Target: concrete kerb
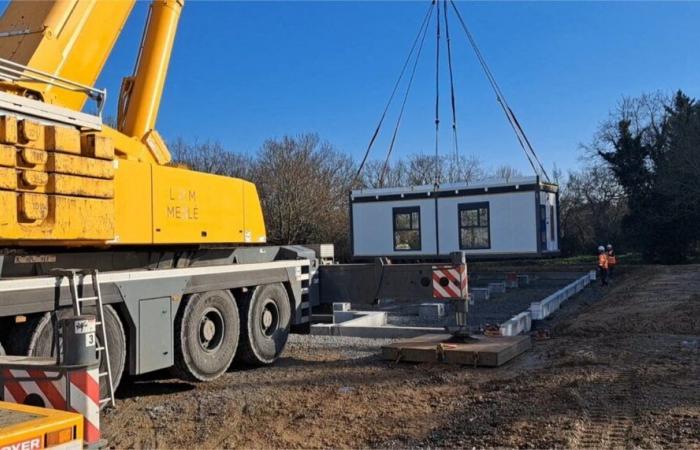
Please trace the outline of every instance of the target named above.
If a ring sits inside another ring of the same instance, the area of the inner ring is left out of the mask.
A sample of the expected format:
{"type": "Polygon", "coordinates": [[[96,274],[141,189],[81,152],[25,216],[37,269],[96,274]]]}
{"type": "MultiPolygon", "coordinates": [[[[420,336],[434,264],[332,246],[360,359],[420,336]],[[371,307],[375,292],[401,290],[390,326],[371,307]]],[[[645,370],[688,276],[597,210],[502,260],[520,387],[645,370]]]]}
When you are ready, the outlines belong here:
{"type": "Polygon", "coordinates": [[[514,316],[500,325],[499,329],[502,336],[514,336],[530,331],[532,323],[532,315],[530,311],[526,310],[514,316]]]}
{"type": "Polygon", "coordinates": [[[532,315],[532,320],[541,320],[547,317],[553,312],[557,310],[564,301],[584,289],[591,281],[591,273],[588,273],[542,300],[538,302],[532,302],[529,309],[532,315]]]}
{"type": "Polygon", "coordinates": [[[584,289],[591,281],[595,280],[595,271],[590,272],[552,294],[541,301],[531,303],[530,308],[514,316],[500,325],[500,333],[504,336],[512,336],[531,331],[532,320],[542,320],[559,308],[564,301],[584,289]]]}

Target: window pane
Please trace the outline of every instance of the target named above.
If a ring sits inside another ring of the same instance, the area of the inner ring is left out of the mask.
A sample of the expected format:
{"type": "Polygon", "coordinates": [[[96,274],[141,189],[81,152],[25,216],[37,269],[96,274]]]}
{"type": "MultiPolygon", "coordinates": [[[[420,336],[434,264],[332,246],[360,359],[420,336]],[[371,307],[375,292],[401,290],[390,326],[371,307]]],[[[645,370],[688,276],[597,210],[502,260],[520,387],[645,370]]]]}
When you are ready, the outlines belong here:
{"type": "Polygon", "coordinates": [[[400,213],[395,215],[395,229],[397,230],[401,230],[410,229],[410,214],[404,213],[400,213]]]}
{"type": "Polygon", "coordinates": [[[474,246],[478,248],[484,247],[488,247],[488,228],[483,227],[479,227],[474,229],[475,234],[474,241],[474,246]]]}
{"type": "Polygon", "coordinates": [[[460,228],[460,248],[465,249],[463,248],[468,248],[468,230],[464,228],[460,228]]]}
{"type": "Polygon", "coordinates": [[[479,225],[482,226],[488,226],[489,223],[488,210],[487,208],[480,208],[479,211],[479,225]]]}
{"type": "Polygon", "coordinates": [[[478,213],[476,209],[470,209],[461,211],[461,226],[478,226],[478,213]]]}
{"type": "Polygon", "coordinates": [[[418,212],[413,212],[412,215],[412,227],[410,227],[414,230],[419,230],[420,228],[420,213],[418,212]]]}
{"type": "Polygon", "coordinates": [[[489,239],[488,228],[484,227],[473,227],[471,228],[464,228],[460,229],[460,247],[463,249],[470,249],[489,248],[489,239]]]}
{"type": "Polygon", "coordinates": [[[473,237],[474,233],[472,228],[464,228],[460,230],[461,248],[468,249],[473,247],[473,237]]]}
{"type": "Polygon", "coordinates": [[[397,231],[395,234],[395,250],[420,250],[420,236],[418,230],[409,230],[407,231],[397,231]]]}

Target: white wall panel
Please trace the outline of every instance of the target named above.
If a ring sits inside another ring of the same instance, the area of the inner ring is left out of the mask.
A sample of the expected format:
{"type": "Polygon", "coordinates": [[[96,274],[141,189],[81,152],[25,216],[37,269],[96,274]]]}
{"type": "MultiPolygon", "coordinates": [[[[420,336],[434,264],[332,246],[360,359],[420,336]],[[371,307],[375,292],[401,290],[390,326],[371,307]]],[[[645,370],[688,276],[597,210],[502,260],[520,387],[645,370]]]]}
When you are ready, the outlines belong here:
{"type": "Polygon", "coordinates": [[[459,249],[458,204],[485,202],[489,202],[491,249],[464,250],[469,254],[537,253],[535,206],[535,192],[514,192],[516,193],[489,194],[461,197],[439,198],[440,254],[448,254],[459,249]]]}
{"type": "Polygon", "coordinates": [[[436,255],[435,234],[435,199],[430,199],[393,201],[365,202],[353,203],[353,243],[355,256],[390,256],[411,254],[422,255],[436,255]],[[421,235],[421,251],[394,251],[393,242],[393,208],[400,207],[410,207],[419,205],[420,209],[421,235]]]}

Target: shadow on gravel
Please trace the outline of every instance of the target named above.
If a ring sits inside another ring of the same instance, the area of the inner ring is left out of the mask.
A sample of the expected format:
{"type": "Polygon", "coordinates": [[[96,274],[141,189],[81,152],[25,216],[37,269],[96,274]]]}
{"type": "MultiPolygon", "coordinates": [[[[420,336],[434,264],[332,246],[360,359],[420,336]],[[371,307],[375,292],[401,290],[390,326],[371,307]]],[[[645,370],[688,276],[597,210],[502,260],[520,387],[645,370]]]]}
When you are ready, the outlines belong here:
{"type": "Polygon", "coordinates": [[[171,373],[167,370],[161,370],[155,372],[138,376],[134,376],[126,377],[121,383],[115,394],[117,399],[126,399],[136,397],[140,397],[155,396],[185,392],[195,389],[195,385],[174,379],[171,373]]]}

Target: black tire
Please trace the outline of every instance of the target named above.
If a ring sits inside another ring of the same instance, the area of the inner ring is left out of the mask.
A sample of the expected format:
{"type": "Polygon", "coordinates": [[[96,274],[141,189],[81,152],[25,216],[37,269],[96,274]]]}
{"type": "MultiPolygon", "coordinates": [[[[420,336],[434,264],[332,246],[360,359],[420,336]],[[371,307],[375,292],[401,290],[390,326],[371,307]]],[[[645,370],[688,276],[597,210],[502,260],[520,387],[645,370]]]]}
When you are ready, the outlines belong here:
{"type": "MultiPolygon", "coordinates": [[[[12,354],[32,356],[55,356],[54,331],[58,319],[73,316],[72,310],[62,309],[53,314],[48,312],[42,315],[33,316],[23,323],[15,325],[10,336],[10,350],[12,354]]],[[[118,387],[125,369],[126,355],[126,338],[123,326],[116,311],[108,304],[103,308],[114,388],[118,387]]],[[[100,388],[101,398],[105,398],[109,395],[109,391],[106,377],[100,379],[100,388]]],[[[86,314],[95,314],[95,307],[85,307],[82,312],[86,314]]],[[[100,360],[100,372],[107,372],[107,367],[106,361],[100,360]]],[[[97,333],[97,343],[101,345],[100,333],[97,333]]]]}
{"type": "Polygon", "coordinates": [[[282,352],[286,344],[290,330],[291,308],[287,292],[282,284],[270,284],[256,287],[252,293],[245,296],[239,303],[241,322],[241,339],[240,348],[236,356],[236,362],[250,365],[259,366],[272,364],[282,352]]]}
{"type": "Polygon", "coordinates": [[[190,381],[209,381],[219,377],[228,369],[235,355],[238,345],[240,330],[240,324],[238,311],[235,300],[229,291],[213,291],[190,295],[180,307],[177,314],[175,324],[175,374],[182,379],[190,381]]]}

